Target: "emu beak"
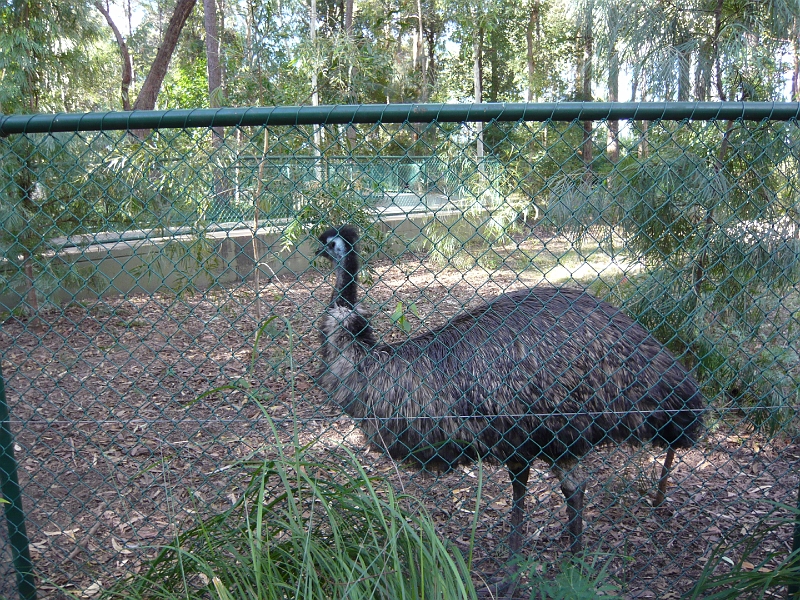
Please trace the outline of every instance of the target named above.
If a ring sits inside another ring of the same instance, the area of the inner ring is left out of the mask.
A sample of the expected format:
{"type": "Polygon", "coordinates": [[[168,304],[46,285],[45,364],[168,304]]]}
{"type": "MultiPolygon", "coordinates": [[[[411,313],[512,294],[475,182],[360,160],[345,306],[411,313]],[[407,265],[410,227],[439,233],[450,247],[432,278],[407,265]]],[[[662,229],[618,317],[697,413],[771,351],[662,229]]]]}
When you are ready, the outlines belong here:
{"type": "Polygon", "coordinates": [[[326,259],[334,263],[334,260],[328,252],[328,248],[324,245],[320,245],[316,250],[314,257],[314,261],[315,260],[321,257],[326,259]]]}

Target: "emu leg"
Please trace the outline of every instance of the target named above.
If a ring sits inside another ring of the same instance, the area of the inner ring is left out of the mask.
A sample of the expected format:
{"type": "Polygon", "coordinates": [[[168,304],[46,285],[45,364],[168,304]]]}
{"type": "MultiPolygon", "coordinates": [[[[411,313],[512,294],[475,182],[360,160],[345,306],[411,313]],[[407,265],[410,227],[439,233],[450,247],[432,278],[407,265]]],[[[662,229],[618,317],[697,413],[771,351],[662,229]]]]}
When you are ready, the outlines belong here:
{"type": "Polygon", "coordinates": [[[567,504],[567,523],[570,536],[570,551],[574,554],[581,552],[583,548],[582,539],[582,531],[583,527],[582,514],[585,491],[585,483],[575,478],[576,473],[575,469],[562,467],[561,465],[555,464],[553,469],[560,480],[562,493],[563,493],[567,504]]]}
{"type": "Polygon", "coordinates": [[[521,552],[522,546],[522,525],[524,517],[525,505],[525,497],[527,489],[527,484],[531,468],[527,465],[508,465],[509,473],[511,479],[513,496],[513,503],[511,513],[511,531],[509,539],[509,545],[512,555],[512,559],[521,552]]]}
{"type": "Polygon", "coordinates": [[[674,449],[669,447],[664,462],[658,485],[658,487],[654,501],[654,506],[659,506],[664,502],[670,470],[674,461],[675,455],[674,449]]]}
{"type": "Polygon", "coordinates": [[[523,524],[525,507],[525,498],[530,470],[529,464],[523,463],[509,463],[507,466],[512,485],[513,499],[511,514],[511,530],[508,543],[510,550],[509,562],[505,575],[498,578],[490,585],[490,596],[497,599],[514,598],[518,587],[518,579],[519,563],[523,542],[522,528],[523,524]]]}

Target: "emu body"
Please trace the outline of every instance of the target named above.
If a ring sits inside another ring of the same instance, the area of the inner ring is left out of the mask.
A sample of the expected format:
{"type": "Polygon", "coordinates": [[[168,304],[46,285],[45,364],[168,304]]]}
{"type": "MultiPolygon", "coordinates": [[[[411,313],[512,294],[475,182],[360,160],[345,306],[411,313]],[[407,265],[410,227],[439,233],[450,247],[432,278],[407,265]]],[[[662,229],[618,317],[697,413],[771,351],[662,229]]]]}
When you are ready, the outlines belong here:
{"type": "Polygon", "coordinates": [[[513,500],[509,546],[514,554],[521,549],[524,500],[531,461],[544,459],[558,476],[567,502],[572,551],[581,550],[584,485],[574,474],[575,462],[597,445],[650,442],[669,449],[656,500],[663,500],[673,449],[693,446],[700,431],[700,418],[704,404],[695,381],[662,345],[621,310],[578,289],[541,286],[501,295],[483,305],[460,314],[440,328],[395,344],[379,343],[368,322],[368,315],[357,303],[356,276],[360,267],[356,246],[358,231],[345,225],[322,233],[320,252],[336,265],[336,284],[330,304],[318,323],[322,344],[319,356],[323,364],[317,383],[360,425],[370,442],[393,457],[443,469],[480,458],[505,464],[512,480],[513,500]]]}

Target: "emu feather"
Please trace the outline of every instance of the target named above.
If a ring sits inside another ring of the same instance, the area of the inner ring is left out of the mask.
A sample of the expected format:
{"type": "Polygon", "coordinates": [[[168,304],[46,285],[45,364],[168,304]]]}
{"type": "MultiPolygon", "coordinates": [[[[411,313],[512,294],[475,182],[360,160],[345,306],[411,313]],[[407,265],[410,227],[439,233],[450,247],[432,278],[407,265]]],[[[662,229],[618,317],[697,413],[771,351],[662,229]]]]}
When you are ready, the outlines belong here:
{"type": "Polygon", "coordinates": [[[331,260],[336,270],[336,284],[330,304],[318,323],[321,337],[319,385],[361,426],[371,443],[398,460],[412,459],[422,465],[446,468],[479,458],[504,463],[510,472],[514,497],[509,545],[513,553],[520,552],[525,490],[532,460],[545,460],[559,477],[567,503],[572,551],[581,550],[582,512],[585,484],[574,474],[574,464],[595,446],[648,441],[669,449],[656,500],[662,501],[675,448],[690,448],[699,437],[704,403],[696,382],[665,348],[621,310],[576,288],[541,286],[500,295],[481,306],[459,314],[440,328],[392,345],[379,342],[370,327],[368,314],[358,303],[356,277],[361,265],[357,252],[358,230],[348,225],[326,230],[320,237],[320,254],[331,260]]]}

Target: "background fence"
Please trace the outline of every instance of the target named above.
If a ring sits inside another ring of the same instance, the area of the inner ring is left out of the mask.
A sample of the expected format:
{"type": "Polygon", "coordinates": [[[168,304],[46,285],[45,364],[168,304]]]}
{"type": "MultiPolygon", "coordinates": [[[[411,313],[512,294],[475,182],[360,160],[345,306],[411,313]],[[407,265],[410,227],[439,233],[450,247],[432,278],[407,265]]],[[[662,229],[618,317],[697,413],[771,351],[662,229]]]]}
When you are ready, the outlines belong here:
{"type": "MultiPolygon", "coordinates": [[[[56,585],[88,598],[129,572],[202,514],[228,508],[246,484],[245,458],[271,455],[275,443],[264,413],[288,441],[297,425],[300,442],[316,442],[321,452],[352,448],[371,472],[424,499],[445,537],[461,544],[473,523],[477,467],[437,474],[393,468],[387,457],[366,450],[363,435],[313,383],[319,341],[314,323],[331,296],[327,271],[314,263],[313,235],[332,223],[356,222],[364,234],[362,250],[368,261],[361,287],[383,340],[397,341],[435,326],[465,307],[504,291],[540,284],[580,286],[626,310],[674,352],[698,379],[710,407],[701,444],[679,456],[665,510],[655,511],[643,495],[652,491],[661,455],[654,449],[606,448],[587,457],[586,543],[589,549],[610,555],[623,592],[633,597],[676,597],[690,588],[715,549],[767,528],[756,556],[779,559],[792,545],[792,526],[784,506],[796,503],[800,457],[797,410],[800,399],[800,231],[800,133],[797,104],[446,105],[249,109],[15,117],[0,119],[0,311],[0,351],[31,554],[41,593],[57,595],[56,585]]],[[[529,481],[525,552],[549,565],[566,550],[564,500],[552,475],[540,464],[529,481]]],[[[491,573],[504,558],[511,493],[504,469],[487,465],[478,530],[477,569],[491,573]]],[[[11,548],[0,551],[0,574],[10,570],[11,548]]],[[[0,595],[15,593],[8,577],[0,595]]]]}

